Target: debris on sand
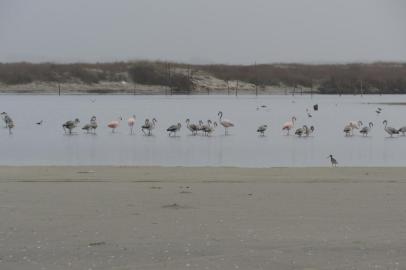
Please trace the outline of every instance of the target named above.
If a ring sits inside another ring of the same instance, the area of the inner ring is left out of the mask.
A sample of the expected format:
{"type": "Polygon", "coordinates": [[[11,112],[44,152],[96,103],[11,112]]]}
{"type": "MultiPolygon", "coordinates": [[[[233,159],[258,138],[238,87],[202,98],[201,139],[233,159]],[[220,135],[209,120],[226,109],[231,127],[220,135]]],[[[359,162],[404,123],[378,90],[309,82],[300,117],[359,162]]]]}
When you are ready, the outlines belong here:
{"type": "Polygon", "coordinates": [[[106,245],[106,242],[102,241],[101,242],[97,242],[89,243],[88,246],[89,247],[97,246],[106,245]]]}

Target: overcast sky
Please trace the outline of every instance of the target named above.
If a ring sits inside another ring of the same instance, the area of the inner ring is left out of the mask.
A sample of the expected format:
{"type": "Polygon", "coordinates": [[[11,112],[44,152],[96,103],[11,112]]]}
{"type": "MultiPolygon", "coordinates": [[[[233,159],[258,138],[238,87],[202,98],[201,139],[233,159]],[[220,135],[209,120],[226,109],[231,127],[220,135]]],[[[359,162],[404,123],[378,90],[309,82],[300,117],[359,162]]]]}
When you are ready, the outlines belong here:
{"type": "Polygon", "coordinates": [[[0,0],[0,62],[29,61],[39,62],[48,61],[54,62],[136,60],[141,59],[158,60],[172,60],[195,63],[218,63],[241,64],[279,62],[332,63],[337,62],[406,61],[406,0],[199,0],[0,0]]]}

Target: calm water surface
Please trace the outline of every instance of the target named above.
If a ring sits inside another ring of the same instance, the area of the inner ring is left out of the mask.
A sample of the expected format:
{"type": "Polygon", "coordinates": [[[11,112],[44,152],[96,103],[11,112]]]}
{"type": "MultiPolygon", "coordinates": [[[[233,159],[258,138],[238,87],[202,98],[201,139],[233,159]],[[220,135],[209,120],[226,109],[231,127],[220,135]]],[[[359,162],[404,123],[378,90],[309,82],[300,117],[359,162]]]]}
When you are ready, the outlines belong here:
{"type": "Polygon", "coordinates": [[[329,160],[325,158],[331,153],[337,158],[341,166],[406,166],[406,137],[389,138],[383,129],[382,120],[387,119],[394,128],[406,125],[406,106],[367,104],[377,102],[406,102],[406,96],[315,96],[238,96],[104,96],[59,96],[3,95],[0,98],[0,111],[7,111],[16,123],[13,135],[9,135],[7,129],[0,129],[0,142],[1,146],[0,165],[151,165],[174,166],[228,166],[251,167],[302,166],[329,166],[329,160]],[[220,126],[211,137],[191,136],[185,125],[185,119],[189,118],[194,122],[207,119],[218,120],[217,114],[219,110],[223,111],[224,117],[233,121],[236,126],[230,130],[230,136],[224,136],[224,129],[220,126]],[[92,115],[97,115],[99,125],[96,135],[86,134],[77,128],[74,135],[65,135],[61,126],[64,121],[76,118],[81,119],[81,125],[87,123],[92,115]],[[316,129],[312,137],[304,138],[283,135],[281,125],[294,115],[297,119],[297,127],[304,124],[314,125],[316,129]],[[362,120],[365,124],[372,121],[375,125],[369,137],[365,138],[356,133],[354,137],[345,137],[342,131],[345,124],[351,120],[362,120]],[[154,136],[143,136],[140,129],[144,119],[156,117],[158,121],[154,136]],[[166,130],[167,126],[180,122],[183,126],[179,136],[175,138],[168,137],[166,130]],[[125,119],[114,135],[106,125],[109,121],[114,120],[121,115],[125,119]],[[130,135],[126,119],[134,114],[137,118],[135,135],[130,135]],[[265,137],[258,136],[255,129],[262,124],[268,124],[269,128],[265,137]],[[317,103],[320,111],[312,111],[313,117],[308,119],[305,108],[310,108],[317,103]],[[378,106],[384,108],[381,115],[376,115],[375,110],[378,106]],[[34,124],[40,120],[45,121],[41,127],[34,124]],[[268,108],[256,108],[266,104],[268,108]]]}

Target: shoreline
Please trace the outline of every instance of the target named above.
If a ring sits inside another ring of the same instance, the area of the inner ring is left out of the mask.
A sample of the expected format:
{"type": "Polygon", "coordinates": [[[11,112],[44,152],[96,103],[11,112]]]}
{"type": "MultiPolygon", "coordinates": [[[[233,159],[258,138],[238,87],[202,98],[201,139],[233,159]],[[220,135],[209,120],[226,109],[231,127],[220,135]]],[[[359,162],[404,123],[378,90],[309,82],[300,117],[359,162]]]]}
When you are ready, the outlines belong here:
{"type": "Polygon", "coordinates": [[[260,182],[321,182],[355,182],[359,183],[382,182],[389,182],[406,183],[406,167],[339,167],[335,168],[327,167],[284,167],[262,168],[218,167],[174,167],[152,166],[56,166],[0,166],[0,181],[16,180],[17,181],[51,181],[55,182],[62,181],[88,181],[111,182],[139,182],[146,181],[169,182],[214,182],[218,181],[223,182],[237,183],[260,182]]]}
{"type": "Polygon", "coordinates": [[[267,169],[221,168],[77,166],[36,166],[26,167],[0,166],[0,214],[2,218],[0,225],[0,268],[13,270],[48,269],[120,269],[170,270],[191,269],[278,269],[282,270],[299,269],[325,270],[348,269],[404,269],[406,265],[406,210],[406,167],[275,168],[267,169]]]}

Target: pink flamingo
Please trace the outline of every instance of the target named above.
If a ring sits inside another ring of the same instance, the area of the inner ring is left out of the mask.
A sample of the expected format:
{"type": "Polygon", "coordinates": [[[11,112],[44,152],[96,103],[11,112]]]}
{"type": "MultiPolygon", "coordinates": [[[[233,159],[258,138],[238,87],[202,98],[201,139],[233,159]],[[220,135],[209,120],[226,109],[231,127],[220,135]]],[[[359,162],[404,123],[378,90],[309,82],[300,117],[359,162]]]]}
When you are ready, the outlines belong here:
{"type": "Polygon", "coordinates": [[[287,130],[287,135],[289,135],[289,131],[292,129],[293,129],[295,121],[296,121],[296,117],[294,115],[289,122],[288,120],[287,122],[283,124],[282,130],[287,130]]]}
{"type": "Polygon", "coordinates": [[[112,133],[114,133],[116,128],[119,126],[120,122],[122,119],[122,117],[119,117],[118,120],[116,120],[109,122],[107,126],[112,129],[112,133]]]}
{"type": "Polygon", "coordinates": [[[133,116],[128,119],[128,126],[129,126],[131,131],[130,132],[132,135],[133,133],[133,128],[135,123],[136,117],[134,114],[133,116]]]}
{"type": "Polygon", "coordinates": [[[218,112],[219,120],[220,124],[225,128],[225,135],[228,135],[228,128],[230,127],[234,127],[234,123],[231,121],[227,119],[222,119],[223,115],[224,114],[220,111],[218,112]]]}

